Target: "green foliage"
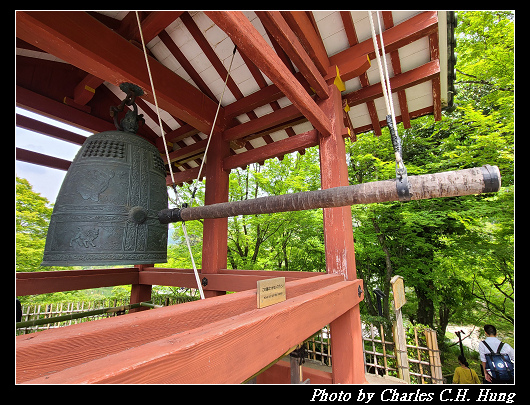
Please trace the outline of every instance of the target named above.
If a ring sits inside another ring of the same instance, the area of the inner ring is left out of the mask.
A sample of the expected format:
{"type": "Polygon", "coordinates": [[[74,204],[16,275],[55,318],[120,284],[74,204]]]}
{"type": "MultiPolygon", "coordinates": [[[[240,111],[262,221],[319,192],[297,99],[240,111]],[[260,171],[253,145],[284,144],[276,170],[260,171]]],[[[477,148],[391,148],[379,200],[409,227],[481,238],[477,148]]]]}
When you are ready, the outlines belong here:
{"type": "Polygon", "coordinates": [[[26,179],[16,177],[16,271],[39,271],[42,259],[47,231],[51,215],[53,210],[50,206],[49,201],[38,193],[34,192],[31,185],[26,179]]]}
{"type": "MultiPolygon", "coordinates": [[[[498,194],[427,200],[407,203],[387,203],[353,207],[357,268],[364,280],[366,288],[363,310],[375,316],[375,297],[370,293],[376,286],[389,293],[388,281],[393,274],[403,275],[407,288],[407,304],[403,309],[405,316],[414,323],[425,323],[443,333],[448,322],[483,324],[488,322],[498,325],[500,329],[513,330],[514,291],[513,272],[514,125],[513,120],[513,15],[509,12],[458,12],[458,93],[455,98],[457,109],[453,114],[444,114],[441,122],[435,122],[431,116],[414,120],[410,129],[399,128],[403,141],[404,160],[410,175],[468,168],[487,164],[500,166],[503,186],[498,194]]],[[[388,132],[385,128],[379,138],[370,133],[358,135],[356,142],[348,147],[350,155],[350,181],[357,183],[392,178],[394,169],[392,151],[388,132]]],[[[386,298],[384,311],[387,315],[389,302],[386,298]]]]}
{"type": "MultiPolygon", "coordinates": [[[[485,164],[496,165],[500,168],[503,186],[499,193],[482,195],[417,201],[352,206],[357,273],[364,281],[365,298],[361,305],[362,316],[388,328],[392,316],[390,279],[397,273],[405,278],[407,303],[403,308],[405,322],[416,325],[421,324],[437,329],[441,348],[448,323],[475,324],[493,323],[505,337],[513,333],[514,307],[514,17],[512,12],[457,12],[459,23],[456,30],[458,62],[455,100],[457,107],[453,113],[443,113],[442,121],[436,122],[432,116],[415,119],[410,129],[398,128],[403,142],[403,157],[410,176],[480,166],[485,164]],[[383,318],[378,317],[373,290],[376,286],[386,294],[383,304],[383,318]]],[[[322,209],[308,211],[234,217],[228,220],[228,267],[242,269],[325,271],[322,209]]],[[[230,201],[320,189],[320,173],[318,147],[306,149],[305,154],[294,153],[286,155],[283,160],[269,159],[262,165],[253,164],[245,170],[235,169],[230,174],[230,201]]],[[[17,271],[34,271],[39,269],[46,230],[51,211],[47,201],[32,191],[28,182],[17,178],[17,271]]],[[[357,134],[357,142],[346,142],[350,183],[354,184],[395,178],[395,161],[388,129],[384,128],[379,138],[372,133],[357,134]]],[[[166,264],[161,267],[191,268],[191,261],[180,224],[175,224],[166,264]]],[[[203,221],[191,221],[186,224],[196,264],[201,267],[203,221]]],[[[204,185],[200,182],[194,205],[204,204],[204,185]]],[[[181,200],[190,202],[191,188],[180,187],[181,200]]],[[[128,291],[114,291],[119,295],[128,291]]]]}

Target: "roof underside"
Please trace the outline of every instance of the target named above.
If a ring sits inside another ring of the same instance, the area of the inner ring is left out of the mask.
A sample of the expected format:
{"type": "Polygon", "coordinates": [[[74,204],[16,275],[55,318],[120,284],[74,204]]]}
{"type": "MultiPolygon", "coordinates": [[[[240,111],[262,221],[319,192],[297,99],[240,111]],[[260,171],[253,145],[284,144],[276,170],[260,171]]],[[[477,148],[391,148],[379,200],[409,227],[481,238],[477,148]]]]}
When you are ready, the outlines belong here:
{"type": "MultiPolygon", "coordinates": [[[[95,132],[115,129],[108,111],[110,106],[119,104],[124,95],[117,85],[125,78],[145,78],[146,69],[141,48],[135,13],[128,11],[71,12],[17,12],[16,72],[17,105],[95,132]],[[83,33],[84,27],[92,34],[83,33]]],[[[202,160],[214,112],[221,94],[234,47],[231,36],[212,21],[212,15],[199,11],[139,12],[150,55],[155,88],[161,107],[161,117],[173,167],[179,183],[193,179],[202,160]]],[[[364,11],[316,11],[275,13],[246,11],[242,13],[315,101],[323,95],[318,83],[333,84],[337,66],[346,88],[342,91],[343,105],[350,107],[343,120],[355,140],[355,134],[373,130],[377,136],[385,124],[386,111],[382,95],[377,64],[369,62],[374,56],[368,13],[364,11]],[[288,47],[282,40],[282,33],[295,39],[288,47]],[[294,49],[302,49],[302,58],[298,59],[294,49]]],[[[409,128],[411,119],[428,114],[440,119],[442,108],[448,104],[448,57],[446,12],[382,11],[386,54],[397,120],[409,128]]],[[[222,103],[224,138],[230,142],[232,155],[240,155],[298,135],[289,145],[283,141],[275,152],[248,154],[248,158],[232,159],[232,166],[237,167],[312,146],[313,120],[305,114],[262,72],[261,67],[238,47],[222,103]]],[[[163,154],[164,149],[150,87],[139,79],[134,82],[144,88],[146,96],[137,104],[146,121],[139,134],[155,144],[163,154]]],[[[81,145],[84,139],[53,130],[24,117],[17,117],[17,125],[81,145]]],[[[22,159],[58,168],[48,157],[26,157],[21,150],[22,159]]]]}

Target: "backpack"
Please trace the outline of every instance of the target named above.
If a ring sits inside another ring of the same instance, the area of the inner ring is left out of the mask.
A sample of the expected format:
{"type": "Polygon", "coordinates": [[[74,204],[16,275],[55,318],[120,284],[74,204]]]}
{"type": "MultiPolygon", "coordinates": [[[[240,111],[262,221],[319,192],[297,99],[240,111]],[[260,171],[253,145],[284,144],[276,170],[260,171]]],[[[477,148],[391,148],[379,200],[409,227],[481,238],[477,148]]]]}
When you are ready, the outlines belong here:
{"type": "Polygon", "coordinates": [[[488,344],[484,341],[481,341],[490,352],[485,354],[486,364],[486,369],[490,371],[493,378],[499,382],[513,382],[514,374],[514,366],[508,354],[504,353],[501,354],[501,350],[504,345],[504,342],[501,342],[498,347],[497,352],[494,352],[488,344]]]}

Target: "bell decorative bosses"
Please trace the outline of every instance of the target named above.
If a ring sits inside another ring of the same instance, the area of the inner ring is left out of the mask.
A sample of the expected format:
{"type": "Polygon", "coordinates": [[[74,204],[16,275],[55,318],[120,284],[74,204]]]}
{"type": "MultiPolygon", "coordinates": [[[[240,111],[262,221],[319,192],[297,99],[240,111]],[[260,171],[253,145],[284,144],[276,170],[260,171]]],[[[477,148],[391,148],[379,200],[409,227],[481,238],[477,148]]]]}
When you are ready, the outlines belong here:
{"type": "Polygon", "coordinates": [[[146,264],[167,262],[167,225],[159,223],[157,212],[168,207],[164,164],[156,147],[134,133],[142,117],[138,116],[134,98],[144,92],[138,87],[125,82],[120,87],[129,95],[118,108],[112,106],[111,113],[119,130],[103,132],[88,137],[73,161],[66,175],[55,204],[49,227],[42,265],[47,266],[146,264]],[[123,109],[125,104],[134,106],[134,111],[129,111],[119,125],[115,114],[123,109]]]}

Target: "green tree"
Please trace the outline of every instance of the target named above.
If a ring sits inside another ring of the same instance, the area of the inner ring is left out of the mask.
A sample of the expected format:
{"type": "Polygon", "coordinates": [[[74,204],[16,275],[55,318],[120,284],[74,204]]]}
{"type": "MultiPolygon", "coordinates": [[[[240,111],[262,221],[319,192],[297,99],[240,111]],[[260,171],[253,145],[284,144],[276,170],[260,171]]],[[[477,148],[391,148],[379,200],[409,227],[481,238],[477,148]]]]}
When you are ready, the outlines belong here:
{"type": "Polygon", "coordinates": [[[38,193],[34,192],[29,182],[25,179],[16,177],[16,271],[24,272],[37,271],[41,270],[40,264],[42,260],[48,227],[53,209],[50,205],[49,201],[38,193]]]}
{"type": "MultiPolygon", "coordinates": [[[[513,129],[513,14],[502,12],[459,12],[458,41],[458,93],[455,99],[458,107],[454,113],[443,115],[442,121],[434,122],[431,116],[414,120],[411,129],[400,128],[403,144],[404,159],[410,175],[473,167],[489,164],[499,166],[504,187],[498,194],[429,200],[406,203],[390,203],[353,207],[357,267],[366,284],[364,311],[375,316],[374,298],[370,292],[375,286],[390,292],[388,281],[393,274],[404,275],[408,288],[408,305],[404,307],[405,314],[411,321],[437,327],[442,336],[449,321],[496,322],[513,323],[513,164],[514,158],[513,129]]],[[[354,183],[394,178],[394,164],[388,132],[385,128],[379,138],[370,133],[359,135],[356,143],[348,145],[350,156],[350,181],[354,183]]],[[[388,317],[388,298],[383,309],[388,317]]]]}

